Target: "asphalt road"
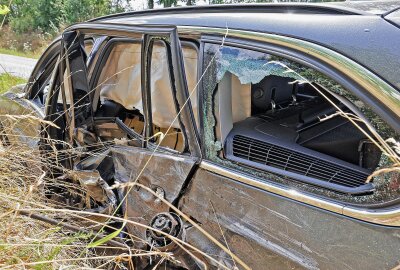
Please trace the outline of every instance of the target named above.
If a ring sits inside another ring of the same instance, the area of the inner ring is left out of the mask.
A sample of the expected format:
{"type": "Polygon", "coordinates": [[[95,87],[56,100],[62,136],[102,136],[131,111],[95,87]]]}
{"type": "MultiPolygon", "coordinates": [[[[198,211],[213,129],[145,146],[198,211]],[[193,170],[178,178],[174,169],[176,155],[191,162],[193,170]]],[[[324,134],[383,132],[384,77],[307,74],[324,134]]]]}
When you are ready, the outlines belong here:
{"type": "Polygon", "coordinates": [[[11,74],[12,75],[28,79],[37,61],[38,60],[34,59],[4,54],[0,54],[0,74],[3,73],[7,72],[11,74]]]}

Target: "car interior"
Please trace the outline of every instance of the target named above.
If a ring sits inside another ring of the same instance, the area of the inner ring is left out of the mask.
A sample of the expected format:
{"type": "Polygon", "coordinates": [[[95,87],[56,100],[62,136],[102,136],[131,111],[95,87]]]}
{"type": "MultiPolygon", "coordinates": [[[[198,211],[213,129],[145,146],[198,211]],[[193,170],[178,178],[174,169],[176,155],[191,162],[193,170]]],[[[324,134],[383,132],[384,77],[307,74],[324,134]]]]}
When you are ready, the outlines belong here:
{"type": "MultiPolygon", "coordinates": [[[[177,114],[174,99],[172,95],[166,48],[161,42],[156,42],[153,48],[151,64],[151,106],[153,134],[147,138],[143,138],[144,123],[141,82],[141,44],[137,42],[129,42],[125,41],[114,43],[103,67],[98,81],[97,100],[95,116],[101,123],[97,125],[98,133],[103,140],[110,140],[127,136],[131,139],[128,144],[139,146],[141,141],[146,140],[156,145],[180,152],[184,152],[185,142],[178,119],[175,119],[177,114]],[[121,131],[121,124],[133,130],[135,134],[122,132],[116,137],[116,131],[111,133],[111,129],[121,131]],[[118,120],[113,125],[106,122],[105,118],[118,120]],[[160,132],[164,135],[164,139],[160,142],[160,132]]],[[[183,46],[183,53],[188,85],[189,89],[193,89],[196,85],[197,67],[197,49],[192,46],[183,46]]],[[[193,94],[192,106],[197,107],[196,98],[193,94]]]]}
{"type": "MultiPolygon", "coordinates": [[[[338,113],[339,109],[344,112],[362,115],[355,107],[349,108],[344,98],[315,83],[299,83],[292,78],[270,75],[263,78],[260,82],[253,84],[241,84],[238,78],[230,73],[226,73],[219,83],[216,98],[218,123],[216,129],[216,137],[224,144],[223,157],[227,159],[247,166],[288,176],[293,179],[345,193],[361,194],[373,191],[372,184],[365,183],[367,177],[378,165],[381,155],[380,150],[368,139],[366,135],[347,118],[338,113]],[[231,102],[232,106],[225,106],[231,102]]],[[[361,121],[359,125],[364,131],[369,130],[361,121]]]]}

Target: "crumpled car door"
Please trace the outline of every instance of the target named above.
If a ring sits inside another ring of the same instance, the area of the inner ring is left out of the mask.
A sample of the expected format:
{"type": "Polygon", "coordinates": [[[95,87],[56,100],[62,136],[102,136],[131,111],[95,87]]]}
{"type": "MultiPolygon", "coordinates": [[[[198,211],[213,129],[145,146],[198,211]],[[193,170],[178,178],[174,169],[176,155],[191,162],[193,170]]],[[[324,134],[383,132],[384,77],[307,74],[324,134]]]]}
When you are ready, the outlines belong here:
{"type": "MultiPolygon", "coordinates": [[[[176,100],[176,112],[180,112],[179,117],[188,148],[186,153],[181,154],[164,151],[158,151],[150,146],[150,142],[145,140],[143,148],[133,147],[116,147],[111,150],[115,169],[115,180],[119,183],[128,183],[127,188],[119,191],[119,198],[126,198],[126,202],[122,203],[123,212],[133,221],[148,225],[161,214],[170,212],[170,207],[145,189],[135,186],[130,186],[129,183],[136,182],[149,188],[172,204],[176,205],[183,191],[190,180],[200,158],[200,153],[190,103],[186,103],[188,92],[185,79],[181,48],[175,27],[162,32],[152,33],[151,29],[143,35],[142,52],[142,94],[144,102],[144,119],[151,119],[150,110],[150,72],[149,65],[152,47],[155,40],[163,39],[167,47],[168,59],[170,63],[171,90],[176,100]]],[[[127,225],[128,232],[148,241],[152,241],[149,237],[148,232],[144,227],[127,225]]],[[[145,124],[145,138],[151,134],[151,122],[147,120],[145,124]]],[[[140,249],[145,247],[145,242],[139,244],[140,249]]]]}
{"type": "MultiPolygon", "coordinates": [[[[116,32],[118,36],[130,37],[130,33],[142,35],[141,79],[142,83],[143,111],[145,122],[145,133],[142,145],[134,145],[114,144],[101,154],[87,158],[74,164],[74,168],[81,171],[98,170],[103,179],[116,188],[118,195],[118,205],[114,212],[120,211],[127,219],[152,227],[152,221],[158,218],[170,217],[170,207],[152,193],[135,184],[139,184],[149,188],[170,203],[176,205],[189,182],[201,158],[197,132],[195,128],[193,114],[190,103],[186,101],[189,98],[181,49],[176,27],[172,26],[163,26],[151,27],[118,25],[116,32]],[[149,65],[153,43],[158,40],[166,44],[172,95],[174,99],[174,104],[186,143],[185,149],[182,153],[160,149],[148,138],[152,133],[150,105],[150,72],[149,65]]],[[[127,223],[126,232],[137,237],[143,241],[135,241],[135,248],[146,249],[148,244],[153,244],[156,239],[152,239],[145,227],[127,223]]],[[[70,63],[71,84],[74,92],[81,89],[85,90],[86,85],[84,81],[80,81],[72,74],[78,74],[81,61],[70,63]]],[[[69,124],[72,129],[77,127],[86,121],[77,119],[77,115],[82,115],[84,119],[89,110],[78,114],[76,110],[70,114],[75,115],[75,123],[69,124]]],[[[108,34],[109,26],[90,24],[101,34],[108,34]]],[[[82,31],[92,31],[87,27],[82,31]]],[[[157,239],[162,246],[163,240],[157,239]]],[[[123,125],[117,120],[118,124],[123,125]]]]}

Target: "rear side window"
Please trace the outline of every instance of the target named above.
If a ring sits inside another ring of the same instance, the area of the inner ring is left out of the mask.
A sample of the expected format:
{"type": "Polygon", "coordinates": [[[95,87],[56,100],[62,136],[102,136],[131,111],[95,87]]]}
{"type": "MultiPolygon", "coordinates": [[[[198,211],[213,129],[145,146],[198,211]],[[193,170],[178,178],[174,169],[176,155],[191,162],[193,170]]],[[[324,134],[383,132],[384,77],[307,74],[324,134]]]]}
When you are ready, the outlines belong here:
{"type": "Polygon", "coordinates": [[[391,188],[399,172],[391,172],[370,177],[377,170],[391,166],[399,159],[391,142],[399,139],[399,135],[375,114],[368,104],[364,103],[343,87],[323,74],[309,67],[287,59],[262,52],[227,46],[221,48],[217,45],[205,44],[205,67],[211,61],[212,68],[205,74],[204,91],[206,114],[204,121],[207,158],[259,176],[264,175],[268,178],[304,189],[306,185],[297,183],[302,182],[310,185],[309,191],[319,190],[324,193],[353,202],[360,199],[350,199],[355,195],[362,196],[363,200],[377,201],[383,193],[392,196],[399,191],[391,188]],[[291,182],[286,179],[296,180],[291,182]]]}

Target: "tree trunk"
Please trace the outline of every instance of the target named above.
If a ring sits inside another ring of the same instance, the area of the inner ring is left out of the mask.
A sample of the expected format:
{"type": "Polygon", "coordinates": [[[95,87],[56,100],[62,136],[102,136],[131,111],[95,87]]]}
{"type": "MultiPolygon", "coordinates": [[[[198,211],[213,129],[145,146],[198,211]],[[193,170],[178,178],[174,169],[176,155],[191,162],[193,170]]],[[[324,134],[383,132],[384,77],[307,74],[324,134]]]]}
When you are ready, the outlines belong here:
{"type": "Polygon", "coordinates": [[[154,7],[154,0],[148,0],[148,7],[149,9],[153,9],[154,7]]]}

